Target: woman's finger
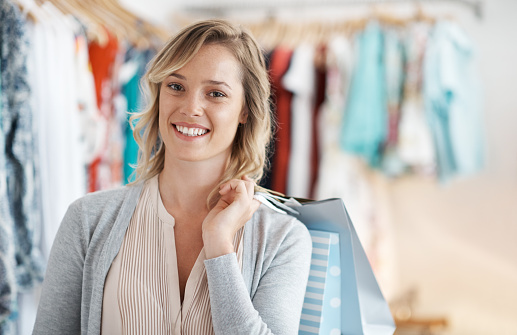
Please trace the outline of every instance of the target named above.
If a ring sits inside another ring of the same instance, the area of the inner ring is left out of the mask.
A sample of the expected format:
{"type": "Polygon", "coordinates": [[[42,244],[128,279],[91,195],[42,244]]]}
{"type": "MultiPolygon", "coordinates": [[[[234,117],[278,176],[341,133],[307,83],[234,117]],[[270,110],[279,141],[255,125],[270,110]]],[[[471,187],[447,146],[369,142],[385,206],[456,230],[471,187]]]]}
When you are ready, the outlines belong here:
{"type": "Polygon", "coordinates": [[[254,194],[255,187],[256,185],[255,181],[246,176],[243,176],[242,178],[245,182],[245,183],[249,198],[253,198],[254,194]]]}
{"type": "Polygon", "coordinates": [[[235,197],[240,197],[244,196],[245,198],[248,193],[248,188],[243,180],[236,179],[232,179],[222,185],[221,186],[219,192],[222,196],[226,195],[233,191],[235,197]]]}

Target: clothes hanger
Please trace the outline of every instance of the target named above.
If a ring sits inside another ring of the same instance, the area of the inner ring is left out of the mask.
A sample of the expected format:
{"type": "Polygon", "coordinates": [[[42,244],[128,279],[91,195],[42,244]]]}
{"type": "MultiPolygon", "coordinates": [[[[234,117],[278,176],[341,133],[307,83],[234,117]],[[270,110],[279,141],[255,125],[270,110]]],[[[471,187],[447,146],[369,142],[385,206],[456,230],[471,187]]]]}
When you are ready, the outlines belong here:
{"type": "MultiPolygon", "coordinates": [[[[100,45],[104,45],[108,42],[109,38],[108,34],[106,30],[104,21],[98,16],[87,10],[82,6],[78,5],[75,0],[46,0],[48,1],[64,14],[68,14],[73,16],[85,25],[87,37],[89,41],[94,41],[100,45]]],[[[43,0],[37,0],[42,4],[43,0]]]]}
{"type": "Polygon", "coordinates": [[[263,33],[261,37],[261,42],[263,46],[264,46],[266,50],[272,50],[279,45],[275,43],[278,27],[279,23],[274,15],[271,15],[263,22],[262,29],[261,29],[263,33]]]}
{"type": "Polygon", "coordinates": [[[109,15],[119,22],[125,32],[125,37],[130,43],[136,47],[141,49],[145,49],[149,48],[149,43],[146,37],[143,32],[139,29],[138,20],[136,16],[132,15],[121,6],[114,2],[106,0],[90,0],[91,4],[95,6],[102,9],[109,15]]]}
{"type": "MultiPolygon", "coordinates": [[[[108,40],[108,36],[105,30],[101,27],[102,23],[97,17],[89,15],[85,11],[78,7],[74,6],[71,2],[67,1],[57,0],[46,0],[51,4],[58,10],[62,13],[74,16],[77,19],[84,25],[86,29],[86,33],[88,40],[92,41],[96,41],[101,44],[105,44],[108,40]]],[[[37,6],[42,6],[46,1],[42,0],[36,0],[37,6]]]]}
{"type": "Polygon", "coordinates": [[[257,40],[258,41],[262,41],[264,32],[264,27],[262,23],[262,21],[259,22],[246,24],[246,26],[257,40]]]}
{"type": "Polygon", "coordinates": [[[119,1],[115,0],[101,0],[109,6],[112,10],[122,14],[126,21],[132,26],[136,27],[139,32],[147,42],[149,44],[157,43],[160,44],[159,46],[169,38],[171,34],[165,30],[165,29],[155,25],[143,18],[136,15],[121,5],[119,1]]]}
{"type": "Polygon", "coordinates": [[[115,35],[118,40],[122,40],[126,39],[127,33],[124,28],[120,23],[118,19],[98,6],[89,1],[79,0],[49,0],[52,4],[65,13],[73,15],[86,25],[88,37],[90,41],[95,41],[102,45],[104,45],[109,39],[108,31],[115,35]]]}
{"type": "Polygon", "coordinates": [[[415,13],[414,13],[412,21],[415,22],[425,22],[434,25],[436,20],[435,18],[430,16],[425,13],[420,3],[415,3],[415,13]]]}
{"type": "Polygon", "coordinates": [[[291,34],[288,38],[289,45],[291,48],[295,48],[299,44],[303,43],[305,36],[305,32],[307,31],[306,26],[303,22],[298,22],[293,24],[292,24],[289,29],[291,34]]]}
{"type": "Polygon", "coordinates": [[[34,23],[38,22],[37,14],[35,14],[33,8],[36,4],[32,1],[22,0],[13,0],[14,4],[19,8],[20,12],[30,21],[34,23]]]}
{"type": "Polygon", "coordinates": [[[279,22],[277,19],[277,24],[274,30],[274,32],[273,39],[274,37],[273,43],[276,45],[287,45],[287,39],[288,31],[289,29],[287,24],[285,23],[279,22]]]}
{"type": "Polygon", "coordinates": [[[350,37],[353,33],[353,28],[350,23],[350,21],[346,21],[345,20],[337,22],[336,21],[335,28],[335,34],[350,37]]]}
{"type": "Polygon", "coordinates": [[[280,27],[280,29],[277,33],[277,41],[278,43],[287,47],[291,49],[297,46],[296,45],[294,42],[295,32],[293,23],[289,23],[283,22],[280,27]]]}
{"type": "Polygon", "coordinates": [[[316,38],[316,45],[326,45],[328,42],[331,35],[332,27],[333,26],[329,23],[318,21],[317,27],[316,38]]]}
{"type": "Polygon", "coordinates": [[[306,28],[305,37],[303,38],[304,42],[311,44],[315,45],[313,44],[317,43],[318,33],[318,25],[317,21],[313,21],[306,24],[306,28]]]}
{"type": "MultiPolygon", "coordinates": [[[[120,18],[120,17],[103,6],[102,3],[95,2],[94,0],[73,0],[72,2],[81,7],[85,10],[93,15],[98,16],[103,23],[104,28],[105,27],[116,36],[118,41],[131,41],[133,37],[128,27],[120,18]]],[[[60,0],[63,1],[71,1],[69,0],[60,0]]]]}

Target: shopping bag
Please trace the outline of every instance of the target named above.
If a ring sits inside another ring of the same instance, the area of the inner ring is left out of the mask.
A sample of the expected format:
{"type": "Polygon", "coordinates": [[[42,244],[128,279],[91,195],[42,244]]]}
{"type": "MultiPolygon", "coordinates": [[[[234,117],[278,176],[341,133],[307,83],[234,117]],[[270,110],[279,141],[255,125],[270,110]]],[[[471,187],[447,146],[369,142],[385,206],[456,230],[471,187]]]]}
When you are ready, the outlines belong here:
{"type": "Polygon", "coordinates": [[[339,235],[335,233],[313,230],[309,230],[312,240],[313,245],[312,249],[310,273],[306,290],[299,329],[299,335],[306,335],[341,334],[341,303],[341,277],[340,266],[339,235]]]}
{"type": "Polygon", "coordinates": [[[257,193],[257,199],[271,207],[292,215],[305,224],[309,230],[315,230],[335,233],[339,234],[339,240],[341,271],[341,334],[348,335],[392,335],[395,330],[395,325],[387,303],[382,294],[375,277],[372,269],[342,200],[338,199],[331,199],[316,201],[279,197],[268,193],[257,193]]]}

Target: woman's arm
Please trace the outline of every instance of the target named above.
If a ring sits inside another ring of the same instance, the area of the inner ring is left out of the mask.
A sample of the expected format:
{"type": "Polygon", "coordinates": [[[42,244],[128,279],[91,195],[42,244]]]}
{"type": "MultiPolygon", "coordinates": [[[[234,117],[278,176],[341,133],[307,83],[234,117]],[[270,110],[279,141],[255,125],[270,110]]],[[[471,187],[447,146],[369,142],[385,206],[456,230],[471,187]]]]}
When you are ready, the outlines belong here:
{"type": "Polygon", "coordinates": [[[81,221],[80,203],[76,202],[69,207],[59,228],[52,247],[44,281],[35,324],[33,334],[79,334],[81,330],[81,311],[83,267],[87,245],[81,221]]]}
{"type": "MultiPolygon", "coordinates": [[[[266,216],[261,219],[276,221],[271,223],[282,230],[262,237],[265,244],[263,249],[257,252],[264,253],[258,262],[265,262],[259,266],[261,277],[256,290],[251,298],[243,279],[233,247],[233,238],[237,230],[244,226],[261,204],[253,199],[255,183],[244,176],[241,180],[234,179],[222,185],[220,191],[221,197],[218,203],[208,214],[203,223],[203,237],[204,247],[207,258],[205,265],[208,280],[213,326],[216,334],[297,334],[307,281],[309,275],[312,244],[310,236],[305,226],[292,217],[289,222],[276,222],[277,218],[266,216]]],[[[280,220],[290,220],[284,217],[280,220]]]]}
{"type": "Polygon", "coordinates": [[[312,245],[310,236],[306,228],[299,222],[293,219],[291,228],[277,249],[273,259],[265,271],[260,280],[254,295],[251,299],[247,290],[234,253],[211,259],[205,261],[211,302],[213,326],[216,334],[298,334],[298,330],[305,291],[309,274],[312,245]]]}

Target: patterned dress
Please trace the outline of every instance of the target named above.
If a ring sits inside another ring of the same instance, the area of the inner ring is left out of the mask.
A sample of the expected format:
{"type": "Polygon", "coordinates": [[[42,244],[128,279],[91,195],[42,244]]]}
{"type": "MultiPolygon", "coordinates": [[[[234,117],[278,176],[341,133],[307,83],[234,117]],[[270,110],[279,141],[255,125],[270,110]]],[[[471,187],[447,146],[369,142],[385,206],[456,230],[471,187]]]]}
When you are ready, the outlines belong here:
{"type": "Polygon", "coordinates": [[[17,316],[16,298],[17,292],[30,289],[43,278],[43,262],[40,254],[34,246],[35,229],[40,223],[37,201],[38,188],[35,165],[37,161],[30,104],[30,91],[27,67],[27,57],[29,46],[25,20],[15,5],[7,0],[0,0],[0,76],[1,80],[0,99],[1,110],[0,117],[0,285],[0,334],[10,334],[15,332],[15,323],[17,316]]]}

